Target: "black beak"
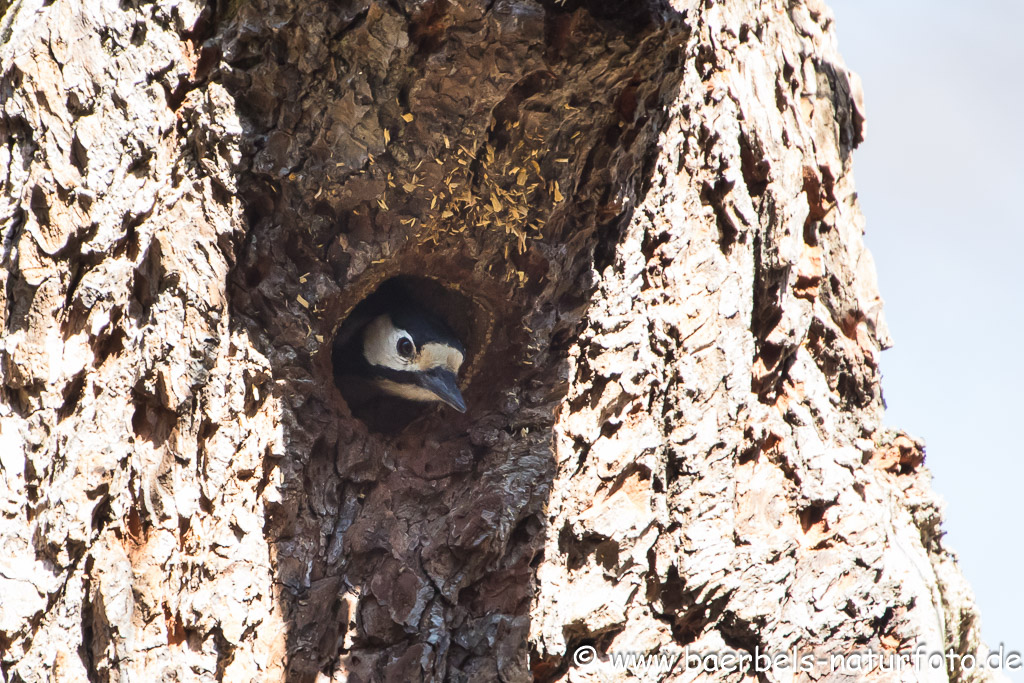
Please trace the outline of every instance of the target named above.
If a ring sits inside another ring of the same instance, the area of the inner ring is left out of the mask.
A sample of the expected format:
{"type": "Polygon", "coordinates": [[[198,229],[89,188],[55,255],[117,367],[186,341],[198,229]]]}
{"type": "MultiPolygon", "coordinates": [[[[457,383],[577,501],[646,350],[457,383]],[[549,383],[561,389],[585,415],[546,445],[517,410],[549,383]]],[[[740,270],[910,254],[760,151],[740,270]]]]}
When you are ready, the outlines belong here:
{"type": "Polygon", "coordinates": [[[448,369],[436,368],[428,372],[417,374],[417,380],[420,385],[435,395],[441,401],[462,413],[466,412],[467,407],[457,385],[457,376],[448,369]]]}

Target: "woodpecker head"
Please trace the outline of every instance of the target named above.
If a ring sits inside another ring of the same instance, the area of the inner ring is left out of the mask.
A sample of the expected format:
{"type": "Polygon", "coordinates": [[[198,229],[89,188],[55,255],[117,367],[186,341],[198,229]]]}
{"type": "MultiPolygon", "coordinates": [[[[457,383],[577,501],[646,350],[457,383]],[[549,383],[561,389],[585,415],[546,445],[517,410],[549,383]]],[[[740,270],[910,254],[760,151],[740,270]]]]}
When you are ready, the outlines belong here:
{"type": "Polygon", "coordinates": [[[466,412],[466,405],[457,385],[457,376],[465,355],[463,346],[447,326],[428,312],[416,309],[399,307],[388,310],[373,317],[365,326],[353,351],[361,356],[356,363],[363,377],[388,394],[415,401],[442,402],[461,412],[466,412]]]}

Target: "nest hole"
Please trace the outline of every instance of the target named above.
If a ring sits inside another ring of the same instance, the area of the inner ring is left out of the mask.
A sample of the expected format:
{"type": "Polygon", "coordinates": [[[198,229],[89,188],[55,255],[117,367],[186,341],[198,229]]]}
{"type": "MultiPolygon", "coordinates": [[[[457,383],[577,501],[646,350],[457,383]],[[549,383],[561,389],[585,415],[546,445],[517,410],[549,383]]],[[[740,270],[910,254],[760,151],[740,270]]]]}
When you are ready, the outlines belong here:
{"type": "Polygon", "coordinates": [[[490,317],[480,304],[453,286],[446,286],[436,279],[422,276],[400,275],[385,281],[353,307],[339,327],[333,343],[332,361],[335,384],[355,418],[363,422],[370,431],[388,435],[418,431],[436,433],[450,429],[462,432],[475,413],[479,414],[481,393],[474,390],[472,380],[480,366],[481,354],[491,334],[490,317]],[[383,392],[364,379],[346,370],[348,355],[359,353],[361,335],[368,323],[397,302],[407,304],[424,311],[445,324],[464,346],[465,354],[458,376],[458,383],[468,410],[463,414],[442,403],[407,400],[383,392]]]}

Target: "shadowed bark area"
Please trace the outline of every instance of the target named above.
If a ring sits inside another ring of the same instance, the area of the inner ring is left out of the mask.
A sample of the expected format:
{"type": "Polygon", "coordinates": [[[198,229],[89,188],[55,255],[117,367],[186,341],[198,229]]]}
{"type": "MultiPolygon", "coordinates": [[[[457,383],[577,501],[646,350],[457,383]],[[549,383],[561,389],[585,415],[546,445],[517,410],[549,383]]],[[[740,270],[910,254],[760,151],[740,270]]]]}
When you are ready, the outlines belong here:
{"type": "Polygon", "coordinates": [[[250,242],[235,271],[232,304],[275,368],[294,368],[309,380],[284,400],[286,448],[297,455],[281,461],[281,501],[266,511],[289,620],[289,671],[296,679],[333,669],[343,652],[344,669],[362,679],[417,680],[422,676],[460,680],[528,677],[527,640],[533,569],[545,535],[544,507],[555,470],[551,447],[552,428],[570,378],[566,357],[596,283],[595,252],[603,242],[605,261],[652,181],[658,142],[678,90],[686,28],[675,15],[622,17],[532,4],[485,7],[440,4],[400,8],[365,3],[340,14],[328,5],[306,7],[288,32],[250,23],[272,8],[243,7],[225,44],[223,80],[266,143],[239,189],[250,211],[250,242]],[[438,310],[467,334],[466,416],[431,408],[394,436],[371,433],[338,402],[325,349],[344,315],[383,280],[397,275],[426,277],[463,296],[438,310]]]}
{"type": "MultiPolygon", "coordinates": [[[[554,681],[651,677],[651,672],[614,670],[612,652],[800,652],[821,657],[800,680],[827,677],[830,654],[926,647],[982,654],[973,599],[941,537],[939,511],[918,441],[883,429],[878,353],[889,344],[852,182],[850,156],[864,129],[859,84],[837,55],[830,11],[819,2],[373,2],[124,3],[119,7],[21,1],[6,7],[0,27],[0,168],[3,174],[0,310],[0,670],[6,680],[554,681]],[[462,377],[467,413],[420,405],[399,417],[354,411],[335,384],[330,349],[344,321],[370,295],[396,278],[447,321],[468,349],[462,377]],[[572,654],[594,646],[599,662],[578,668],[572,654]]],[[[932,681],[984,676],[940,669],[920,674],[932,681]]],[[[693,677],[681,663],[655,673],[659,681],[693,677]]]]}

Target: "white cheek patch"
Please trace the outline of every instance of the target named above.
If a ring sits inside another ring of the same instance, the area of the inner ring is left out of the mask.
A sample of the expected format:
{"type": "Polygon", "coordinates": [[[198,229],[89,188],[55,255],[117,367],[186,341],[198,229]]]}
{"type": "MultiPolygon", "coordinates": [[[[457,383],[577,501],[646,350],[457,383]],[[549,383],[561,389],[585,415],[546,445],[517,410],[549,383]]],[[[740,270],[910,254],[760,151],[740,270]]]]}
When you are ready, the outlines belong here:
{"type": "Polygon", "coordinates": [[[457,374],[464,360],[463,352],[441,343],[431,342],[424,345],[417,356],[411,359],[404,358],[397,351],[397,344],[401,338],[411,338],[407,332],[396,327],[386,313],[372,320],[367,326],[364,335],[363,353],[367,361],[372,365],[400,371],[428,371],[438,367],[445,368],[457,374]]]}
{"type": "Polygon", "coordinates": [[[416,362],[417,370],[426,371],[438,367],[445,367],[456,375],[464,359],[463,354],[456,349],[446,345],[432,342],[424,345],[416,362]]]}
{"type": "Polygon", "coordinates": [[[368,362],[372,365],[389,368],[395,370],[407,370],[411,369],[410,361],[398,355],[397,344],[400,339],[409,335],[405,332],[395,327],[388,315],[384,314],[376,318],[368,324],[364,336],[363,354],[368,362]]]}

